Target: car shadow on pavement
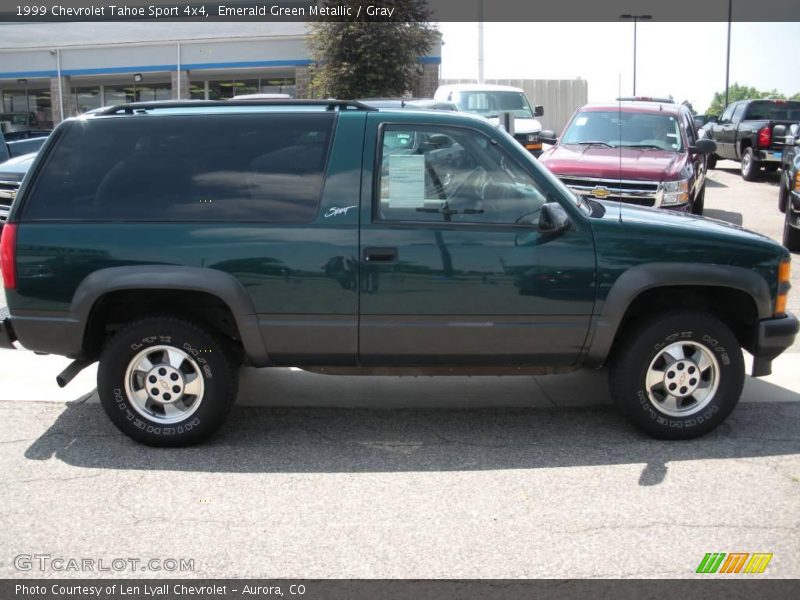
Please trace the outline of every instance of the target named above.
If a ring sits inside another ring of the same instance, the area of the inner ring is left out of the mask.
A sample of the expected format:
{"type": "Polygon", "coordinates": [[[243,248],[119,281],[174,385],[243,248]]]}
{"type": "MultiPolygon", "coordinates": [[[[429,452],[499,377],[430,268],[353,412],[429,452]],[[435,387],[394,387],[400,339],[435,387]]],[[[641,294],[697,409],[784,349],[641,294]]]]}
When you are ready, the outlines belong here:
{"type": "Polygon", "coordinates": [[[742,226],[743,224],[743,217],[742,213],[722,210],[718,209],[712,209],[706,208],[703,213],[703,216],[727,222],[735,225],[742,226]]]}
{"type": "Polygon", "coordinates": [[[49,428],[25,450],[25,458],[37,461],[55,459],[79,468],[123,470],[171,470],[187,472],[261,473],[331,473],[473,471],[507,469],[546,469],[563,467],[642,464],[638,485],[649,486],[661,484],[674,461],[782,456],[800,452],[800,394],[759,380],[749,380],[750,394],[765,401],[741,403],[724,425],[700,439],[676,442],[654,440],[634,430],[612,406],[575,408],[389,409],[349,408],[276,408],[236,407],[220,432],[202,446],[172,449],[152,448],[135,443],[117,431],[97,404],[68,403],[49,428]]]}
{"type": "Polygon", "coordinates": [[[710,178],[711,177],[707,177],[705,181],[706,187],[713,188],[727,188],[728,186],[721,182],[710,178]]]}

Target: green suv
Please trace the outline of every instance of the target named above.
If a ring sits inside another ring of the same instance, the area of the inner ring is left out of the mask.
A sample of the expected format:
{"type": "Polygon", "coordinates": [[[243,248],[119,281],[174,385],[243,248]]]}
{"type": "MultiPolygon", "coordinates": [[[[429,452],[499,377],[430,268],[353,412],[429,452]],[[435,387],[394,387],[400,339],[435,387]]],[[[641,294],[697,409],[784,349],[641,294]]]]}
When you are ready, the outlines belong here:
{"type": "Polygon", "coordinates": [[[645,432],[664,439],[689,438],[711,431],[736,407],[744,381],[743,347],[754,356],[753,376],[769,374],[772,359],[793,344],[799,321],[785,310],[789,281],[789,253],[769,239],[726,224],[693,216],[576,197],[508,135],[483,119],[462,113],[373,109],[352,101],[257,101],[145,103],[116,106],[61,123],[47,142],[18,192],[2,235],[2,271],[9,312],[0,316],[0,347],[23,347],[76,359],[58,378],[63,386],[85,365],[99,360],[98,390],[105,412],[124,433],[145,444],[173,446],[199,442],[220,427],[236,397],[238,366],[293,366],[321,373],[418,374],[542,374],[608,364],[612,394],[621,409],[645,432]]]}

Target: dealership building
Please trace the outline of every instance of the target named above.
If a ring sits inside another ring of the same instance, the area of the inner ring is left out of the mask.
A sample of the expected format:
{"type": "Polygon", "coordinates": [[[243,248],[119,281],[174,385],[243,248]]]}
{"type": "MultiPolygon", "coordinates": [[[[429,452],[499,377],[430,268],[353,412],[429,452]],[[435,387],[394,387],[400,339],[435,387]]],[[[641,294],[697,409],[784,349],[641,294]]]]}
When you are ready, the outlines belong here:
{"type": "MultiPolygon", "coordinates": [[[[101,23],[40,23],[32,24],[0,23],[0,106],[5,118],[32,112],[40,123],[48,124],[102,106],[126,102],[177,99],[201,99],[218,100],[251,93],[285,93],[298,98],[306,98],[311,60],[307,44],[308,30],[304,23],[235,22],[198,23],[105,22],[101,23]]],[[[440,40],[420,59],[421,75],[411,92],[416,96],[431,96],[438,85],[442,46],[440,40]]]]}

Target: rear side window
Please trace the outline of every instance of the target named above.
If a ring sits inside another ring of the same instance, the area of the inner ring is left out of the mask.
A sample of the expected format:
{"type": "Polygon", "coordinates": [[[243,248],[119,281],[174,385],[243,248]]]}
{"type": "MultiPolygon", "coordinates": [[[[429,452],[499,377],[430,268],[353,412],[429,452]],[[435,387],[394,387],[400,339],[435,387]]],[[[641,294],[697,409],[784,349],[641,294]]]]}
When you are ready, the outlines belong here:
{"type": "Polygon", "coordinates": [[[226,115],[151,115],[74,121],[62,135],[39,176],[22,212],[24,220],[238,221],[310,222],[317,214],[335,119],[333,114],[259,114],[226,115]]]}

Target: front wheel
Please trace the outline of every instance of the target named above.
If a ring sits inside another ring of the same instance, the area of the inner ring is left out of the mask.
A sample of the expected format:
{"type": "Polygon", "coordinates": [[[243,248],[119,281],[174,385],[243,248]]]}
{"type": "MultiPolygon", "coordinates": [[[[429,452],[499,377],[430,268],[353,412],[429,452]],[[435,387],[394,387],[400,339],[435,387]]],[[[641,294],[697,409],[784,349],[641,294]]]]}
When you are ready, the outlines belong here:
{"type": "Polygon", "coordinates": [[[699,215],[703,215],[704,205],[704,199],[706,187],[704,182],[703,186],[698,194],[695,198],[691,206],[691,210],[692,214],[699,215]]]}
{"type": "Polygon", "coordinates": [[[791,225],[791,220],[795,217],[792,209],[787,200],[785,211],[785,216],[783,236],[783,245],[792,252],[800,252],[800,229],[791,225]]]}
{"type": "Polygon", "coordinates": [[[619,347],[609,373],[611,394],[618,406],[637,427],[654,437],[664,439],[688,439],[706,434],[723,422],[738,403],[744,381],[744,363],[739,344],[727,326],[711,314],[697,311],[676,311],[654,317],[640,324],[617,342],[619,347]]]}
{"type": "Polygon", "coordinates": [[[113,423],[124,433],[136,441],[153,446],[184,446],[205,440],[223,423],[235,399],[237,387],[237,372],[227,347],[211,333],[193,323],[172,317],[153,317],[136,321],[117,333],[105,347],[101,355],[98,371],[98,390],[102,406],[113,423]]]}
{"type": "Polygon", "coordinates": [[[789,187],[785,180],[787,180],[788,176],[785,170],[782,174],[780,179],[779,184],[778,207],[780,212],[785,213],[787,208],[787,205],[789,197],[789,187]]]}

